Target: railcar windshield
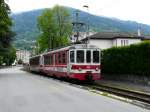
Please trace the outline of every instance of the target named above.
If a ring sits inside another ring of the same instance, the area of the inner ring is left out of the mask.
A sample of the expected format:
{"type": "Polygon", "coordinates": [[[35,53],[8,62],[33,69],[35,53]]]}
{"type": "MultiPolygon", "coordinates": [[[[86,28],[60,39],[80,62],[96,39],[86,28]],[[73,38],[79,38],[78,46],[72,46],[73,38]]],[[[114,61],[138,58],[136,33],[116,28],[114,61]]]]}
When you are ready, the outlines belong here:
{"type": "Polygon", "coordinates": [[[87,63],[91,63],[91,50],[87,50],[86,53],[86,61],[87,63]]]}
{"type": "Polygon", "coordinates": [[[93,63],[99,63],[100,61],[100,55],[99,51],[93,51],[93,63]]]}
{"type": "Polygon", "coordinates": [[[74,51],[70,51],[70,62],[73,63],[75,62],[75,55],[74,51]]]}
{"type": "Polygon", "coordinates": [[[77,50],[77,63],[84,63],[84,50],[77,50]]]}

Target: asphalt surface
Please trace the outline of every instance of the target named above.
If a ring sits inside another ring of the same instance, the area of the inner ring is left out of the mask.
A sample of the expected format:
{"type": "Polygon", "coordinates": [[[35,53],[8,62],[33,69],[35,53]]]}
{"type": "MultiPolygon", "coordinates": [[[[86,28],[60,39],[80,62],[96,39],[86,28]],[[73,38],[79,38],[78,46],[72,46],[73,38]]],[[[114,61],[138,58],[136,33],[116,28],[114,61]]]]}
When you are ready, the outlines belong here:
{"type": "Polygon", "coordinates": [[[0,69],[0,112],[150,112],[150,111],[134,105],[117,100],[104,96],[99,95],[88,91],[83,89],[78,88],[65,83],[62,83],[59,81],[33,74],[20,70],[20,67],[16,67],[12,68],[0,69]]]}

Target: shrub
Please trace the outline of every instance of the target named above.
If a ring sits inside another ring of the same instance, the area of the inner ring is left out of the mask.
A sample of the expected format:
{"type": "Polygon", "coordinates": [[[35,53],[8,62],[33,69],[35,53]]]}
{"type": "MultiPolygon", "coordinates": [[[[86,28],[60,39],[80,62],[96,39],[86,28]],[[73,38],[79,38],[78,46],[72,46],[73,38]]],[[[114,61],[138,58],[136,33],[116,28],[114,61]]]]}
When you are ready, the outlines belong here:
{"type": "Polygon", "coordinates": [[[0,67],[2,65],[3,61],[2,62],[3,58],[2,55],[1,57],[0,55],[0,67]]]}
{"type": "Polygon", "coordinates": [[[143,42],[139,44],[134,44],[129,46],[123,47],[115,47],[102,51],[103,52],[102,59],[102,73],[109,74],[127,74],[144,75],[149,75],[150,73],[150,42],[143,42]]]}

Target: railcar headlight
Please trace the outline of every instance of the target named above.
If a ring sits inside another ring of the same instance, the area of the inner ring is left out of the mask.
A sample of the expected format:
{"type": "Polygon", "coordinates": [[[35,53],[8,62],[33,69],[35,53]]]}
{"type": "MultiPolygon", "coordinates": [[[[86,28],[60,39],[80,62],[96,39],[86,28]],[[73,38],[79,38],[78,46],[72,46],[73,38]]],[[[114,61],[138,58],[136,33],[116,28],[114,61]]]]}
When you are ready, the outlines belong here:
{"type": "Polygon", "coordinates": [[[100,68],[96,67],[96,71],[100,70],[98,69],[100,68]]]}
{"type": "Polygon", "coordinates": [[[77,70],[82,71],[82,68],[78,67],[80,68],[77,70]]]}

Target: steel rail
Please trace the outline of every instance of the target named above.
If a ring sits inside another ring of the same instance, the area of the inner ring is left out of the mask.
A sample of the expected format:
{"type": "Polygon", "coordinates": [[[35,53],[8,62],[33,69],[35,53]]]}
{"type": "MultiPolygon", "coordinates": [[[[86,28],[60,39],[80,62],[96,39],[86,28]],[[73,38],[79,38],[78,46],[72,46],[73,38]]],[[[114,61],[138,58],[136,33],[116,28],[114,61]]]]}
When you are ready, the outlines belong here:
{"type": "Polygon", "coordinates": [[[93,85],[89,85],[89,87],[96,90],[103,91],[113,94],[123,97],[128,98],[134,100],[141,101],[142,102],[150,105],[150,94],[148,94],[143,92],[128,90],[123,88],[119,88],[111,86],[100,84],[97,84],[93,85]]]}

